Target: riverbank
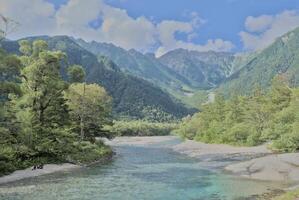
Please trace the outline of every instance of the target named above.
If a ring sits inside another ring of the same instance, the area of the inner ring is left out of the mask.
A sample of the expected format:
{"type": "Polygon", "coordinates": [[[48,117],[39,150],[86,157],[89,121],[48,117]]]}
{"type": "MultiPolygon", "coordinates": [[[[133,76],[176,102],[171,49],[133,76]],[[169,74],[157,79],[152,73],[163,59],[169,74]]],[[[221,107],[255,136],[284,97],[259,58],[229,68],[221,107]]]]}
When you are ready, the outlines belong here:
{"type": "Polygon", "coordinates": [[[0,177],[0,184],[8,183],[24,179],[29,178],[35,177],[39,176],[53,173],[58,172],[71,170],[80,168],[82,166],[66,163],[64,164],[59,165],[55,164],[48,164],[43,166],[43,169],[40,169],[32,170],[32,167],[22,170],[18,170],[9,175],[4,176],[0,177]]]}
{"type": "MultiPolygon", "coordinates": [[[[56,172],[60,172],[72,170],[80,168],[85,166],[87,165],[78,165],[67,163],[66,163],[58,165],[59,164],[47,164],[43,166],[43,169],[40,169],[32,170],[33,166],[23,170],[18,170],[8,175],[7,175],[0,177],[0,184],[4,184],[13,182],[29,178],[31,178],[43,175],[51,174],[56,172]]],[[[104,138],[99,139],[103,140],[106,145],[113,146],[129,145],[136,146],[145,146],[152,145],[160,143],[164,141],[173,140],[177,138],[176,136],[157,136],[153,137],[117,137],[113,140],[109,140],[104,138]]],[[[98,164],[102,164],[108,162],[112,159],[113,155],[112,153],[111,156],[108,156],[104,158],[88,164],[89,165],[98,164]]]]}
{"type": "Polygon", "coordinates": [[[254,147],[234,147],[229,145],[219,144],[206,144],[189,140],[187,140],[173,147],[174,151],[196,158],[201,159],[208,166],[213,166],[213,162],[215,163],[227,172],[236,176],[252,180],[275,182],[279,182],[287,186],[288,185],[292,187],[286,188],[280,188],[285,191],[285,195],[279,196],[282,191],[278,192],[274,191],[261,196],[260,199],[290,200],[295,199],[299,197],[298,182],[299,184],[299,153],[273,154],[265,145],[254,147]]]}
{"type": "Polygon", "coordinates": [[[114,153],[112,153],[112,154],[108,156],[93,162],[91,162],[87,164],[78,165],[69,163],[57,164],[47,164],[43,166],[43,169],[39,169],[33,170],[32,171],[33,167],[30,167],[26,169],[20,170],[18,170],[8,175],[7,175],[0,177],[0,185],[3,184],[9,183],[25,179],[50,174],[57,172],[61,172],[68,171],[81,168],[84,167],[90,166],[96,164],[104,164],[111,161],[113,158],[114,153]]]}
{"type": "Polygon", "coordinates": [[[271,155],[259,158],[253,159],[248,161],[235,164],[229,165],[225,168],[225,170],[242,177],[258,180],[275,181],[279,181],[289,183],[287,182],[293,183],[299,182],[299,153],[291,153],[287,154],[271,155]]]}
{"type": "Polygon", "coordinates": [[[90,166],[96,164],[101,165],[99,164],[104,164],[110,162],[115,154],[110,147],[109,148],[103,151],[99,154],[98,152],[93,152],[87,155],[86,154],[79,157],[82,162],[79,162],[79,160],[75,160],[77,161],[72,163],[50,164],[45,164],[42,169],[38,169],[32,170],[33,166],[29,167],[25,169],[20,169],[15,171],[8,175],[0,176],[0,185],[17,181],[29,178],[50,174],[57,172],[61,172],[68,171],[81,168],[84,167],[90,166]],[[84,156],[84,158],[81,157],[84,156]]]}
{"type": "Polygon", "coordinates": [[[190,140],[186,140],[183,142],[173,147],[173,150],[187,155],[191,157],[200,158],[208,156],[214,156],[218,155],[223,156],[229,156],[233,157],[234,156],[241,155],[246,156],[244,155],[250,156],[248,155],[258,156],[270,154],[272,153],[271,151],[267,149],[266,145],[259,146],[253,147],[238,147],[222,144],[207,144],[190,140]]]}
{"type": "MultiPolygon", "coordinates": [[[[126,146],[146,146],[155,147],[155,145],[169,148],[178,153],[186,155],[190,157],[197,158],[201,167],[205,166],[209,169],[217,168],[217,170],[223,170],[238,177],[243,177],[247,179],[280,182],[295,182],[299,181],[299,154],[274,154],[264,146],[252,147],[234,147],[229,145],[215,144],[206,144],[188,140],[180,142],[176,136],[157,136],[155,137],[118,137],[111,141],[105,141],[105,143],[115,148],[125,145],[126,146]]],[[[75,169],[81,167],[81,166],[69,164],[65,164],[61,165],[45,165],[43,170],[33,170],[30,168],[23,170],[17,171],[10,175],[2,177],[0,177],[0,184],[11,182],[23,179],[61,171],[65,171],[75,169]]]]}
{"type": "Polygon", "coordinates": [[[287,183],[299,183],[299,153],[279,154],[273,154],[265,145],[254,147],[237,147],[221,144],[206,144],[194,141],[187,140],[173,147],[174,151],[196,158],[201,159],[206,162],[216,162],[220,160],[228,160],[221,165],[225,171],[240,177],[256,180],[267,181],[275,181],[287,183]]]}

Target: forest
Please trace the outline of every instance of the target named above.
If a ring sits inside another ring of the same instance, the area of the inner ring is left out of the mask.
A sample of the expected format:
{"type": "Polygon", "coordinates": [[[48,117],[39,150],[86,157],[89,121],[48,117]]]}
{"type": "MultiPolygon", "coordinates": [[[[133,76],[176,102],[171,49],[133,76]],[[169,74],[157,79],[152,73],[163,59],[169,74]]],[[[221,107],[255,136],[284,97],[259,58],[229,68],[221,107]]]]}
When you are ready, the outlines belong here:
{"type": "Polygon", "coordinates": [[[263,90],[257,85],[253,93],[247,96],[234,95],[226,100],[223,95],[218,94],[214,102],[203,106],[201,112],[183,119],[179,129],[175,131],[183,137],[207,143],[222,143],[240,146],[254,146],[267,143],[270,148],[277,152],[296,152],[299,148],[299,88],[290,88],[288,79],[283,75],[277,75],[273,80],[270,90],[263,90]]]}
{"type": "Polygon", "coordinates": [[[35,165],[42,165],[48,163],[60,163],[67,162],[71,163],[82,164],[109,158],[112,154],[112,150],[101,142],[96,140],[96,137],[105,137],[110,138],[114,135],[103,130],[103,126],[112,123],[111,113],[112,105],[112,100],[103,87],[96,84],[89,84],[85,83],[85,73],[82,67],[77,65],[68,67],[68,81],[64,81],[61,76],[61,62],[67,62],[67,56],[60,51],[52,51],[48,50],[48,44],[42,40],[37,40],[33,42],[24,40],[19,42],[21,55],[17,56],[0,51],[0,67],[1,79],[0,88],[1,94],[0,101],[0,138],[0,175],[11,173],[17,169],[21,169],[35,165]]]}

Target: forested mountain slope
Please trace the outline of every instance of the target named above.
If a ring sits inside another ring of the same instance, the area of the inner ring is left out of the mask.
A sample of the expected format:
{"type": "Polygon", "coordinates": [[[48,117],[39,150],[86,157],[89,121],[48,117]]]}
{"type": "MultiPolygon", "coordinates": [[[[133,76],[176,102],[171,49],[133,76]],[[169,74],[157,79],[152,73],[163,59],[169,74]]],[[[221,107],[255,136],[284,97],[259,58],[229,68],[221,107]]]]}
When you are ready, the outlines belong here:
{"type": "Polygon", "coordinates": [[[235,56],[231,53],[217,52],[206,52],[190,51],[182,49],[178,49],[167,53],[160,58],[156,58],[155,55],[150,53],[144,54],[132,49],[128,51],[124,49],[111,44],[95,42],[86,42],[81,39],[74,39],[74,41],[84,48],[98,56],[98,57],[105,56],[114,61],[120,68],[124,72],[149,81],[167,91],[187,105],[193,107],[196,105],[196,107],[205,101],[207,92],[203,91],[215,88],[221,83],[244,63],[244,56],[235,56]],[[197,101],[199,103],[192,103],[197,101]]]}
{"type": "MultiPolygon", "coordinates": [[[[283,74],[289,81],[293,85],[298,85],[299,81],[299,28],[277,39],[272,45],[262,51],[249,54],[235,55],[231,53],[190,51],[182,49],[178,49],[167,53],[158,59],[152,54],[143,54],[134,50],[127,51],[111,44],[100,43],[94,42],[88,43],[82,40],[78,40],[65,36],[57,36],[53,37],[41,36],[27,39],[31,40],[40,39],[46,40],[49,44],[50,49],[64,51],[68,56],[68,60],[69,64],[77,64],[81,65],[86,69],[88,82],[94,82],[103,85],[114,98],[114,112],[126,116],[130,116],[135,118],[168,119],[173,117],[178,118],[188,114],[189,110],[179,103],[172,97],[165,92],[165,90],[182,99],[187,103],[194,93],[199,89],[206,90],[216,88],[227,96],[233,94],[250,94],[256,86],[266,89],[270,86],[273,78],[278,74],[283,74]]],[[[1,45],[9,52],[13,52],[18,53],[18,44],[14,41],[6,41],[1,45]]],[[[66,69],[62,68],[63,74],[66,74],[66,69]]]]}
{"type": "Polygon", "coordinates": [[[260,87],[263,89],[269,89],[272,80],[276,75],[281,74],[290,82],[291,86],[299,86],[299,28],[292,31],[279,38],[271,45],[267,48],[260,52],[257,52],[249,61],[245,66],[235,73],[220,86],[219,90],[227,96],[234,93],[237,94],[250,94],[255,87],[260,87]]]}
{"type": "MultiPolygon", "coordinates": [[[[186,108],[181,104],[177,102],[161,89],[146,81],[127,74],[122,73],[118,66],[110,60],[106,58],[102,58],[98,59],[95,55],[80,46],[67,36],[54,36],[56,37],[40,36],[42,37],[25,38],[28,40],[42,39],[48,42],[49,48],[53,50],[60,50],[66,53],[68,58],[68,64],[71,65],[75,64],[82,65],[85,69],[87,82],[92,83],[97,83],[105,87],[108,92],[113,98],[113,107],[114,113],[118,114],[118,116],[129,116],[133,118],[146,118],[152,120],[157,120],[162,121],[182,117],[190,113],[190,110],[186,108]]],[[[8,52],[17,53],[19,47],[17,41],[6,41],[2,43],[2,47],[8,51],[8,52]]],[[[67,69],[62,69],[64,75],[67,69]]]]}
{"type": "Polygon", "coordinates": [[[77,39],[79,40],[74,40],[81,46],[98,56],[105,56],[112,60],[119,66],[122,71],[144,79],[149,81],[158,86],[169,91],[175,91],[179,92],[183,87],[187,87],[190,85],[190,81],[164,65],[155,58],[154,54],[143,54],[137,51],[132,49],[128,51],[124,49],[111,44],[95,42],[95,41],[88,43],[81,39],[77,39]]]}

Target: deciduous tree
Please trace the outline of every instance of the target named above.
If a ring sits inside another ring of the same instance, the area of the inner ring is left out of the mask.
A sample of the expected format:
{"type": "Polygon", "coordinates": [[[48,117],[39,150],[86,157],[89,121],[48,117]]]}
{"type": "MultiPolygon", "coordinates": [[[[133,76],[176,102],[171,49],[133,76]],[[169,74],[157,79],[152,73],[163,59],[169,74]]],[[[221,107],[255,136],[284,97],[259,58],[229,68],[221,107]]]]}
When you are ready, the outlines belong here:
{"type": "Polygon", "coordinates": [[[112,100],[110,96],[106,93],[105,89],[96,84],[76,83],[71,85],[65,93],[65,98],[67,99],[67,103],[70,109],[70,113],[73,121],[74,121],[74,129],[80,136],[81,140],[89,140],[93,142],[96,136],[103,136],[110,137],[106,134],[102,130],[103,125],[109,123],[111,119],[110,117],[112,104],[111,105],[112,100]]]}

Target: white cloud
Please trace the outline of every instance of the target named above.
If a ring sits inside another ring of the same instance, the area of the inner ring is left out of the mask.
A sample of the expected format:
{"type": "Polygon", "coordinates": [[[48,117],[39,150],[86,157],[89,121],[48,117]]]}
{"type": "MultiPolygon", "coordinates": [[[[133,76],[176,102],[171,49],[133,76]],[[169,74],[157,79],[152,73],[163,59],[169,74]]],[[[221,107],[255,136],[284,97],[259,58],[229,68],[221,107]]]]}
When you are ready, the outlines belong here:
{"type": "Polygon", "coordinates": [[[206,44],[203,45],[195,44],[189,41],[187,42],[181,41],[183,40],[178,40],[175,38],[175,34],[179,32],[184,33],[188,35],[189,40],[193,38],[194,36],[194,29],[195,29],[194,25],[191,20],[188,24],[188,22],[166,21],[164,21],[157,25],[159,32],[159,37],[161,44],[161,46],[157,49],[156,54],[157,57],[161,56],[167,52],[175,49],[180,48],[191,50],[203,51],[207,51],[211,50],[216,51],[230,51],[235,46],[229,41],[225,41],[221,39],[209,40],[208,40],[206,44]]]}
{"type": "Polygon", "coordinates": [[[134,48],[140,50],[145,50],[156,43],[156,27],[151,21],[146,18],[141,16],[136,19],[131,18],[126,11],[106,5],[103,10],[103,22],[102,26],[99,30],[102,36],[104,42],[105,41],[114,43],[127,49],[134,48]]]}
{"type": "Polygon", "coordinates": [[[57,10],[55,14],[55,18],[56,26],[53,35],[68,35],[76,37],[81,37],[85,39],[89,39],[96,38],[98,34],[98,32],[90,27],[88,24],[93,20],[98,18],[101,13],[101,8],[103,7],[103,3],[98,0],[88,0],[88,2],[80,0],[70,0],[67,4],[63,5],[57,10]]]}
{"type": "Polygon", "coordinates": [[[248,31],[255,32],[260,32],[266,30],[272,24],[274,17],[269,15],[262,15],[258,17],[253,17],[251,16],[247,17],[245,22],[245,26],[248,31]]]}
{"type": "Polygon", "coordinates": [[[56,11],[54,5],[44,0],[0,0],[0,13],[17,21],[22,25],[19,30],[10,36],[12,38],[17,38],[36,35],[68,35],[87,40],[93,40],[101,42],[110,42],[127,49],[133,48],[141,51],[156,50],[157,55],[160,55],[176,48],[183,48],[202,51],[212,50],[217,51],[229,51],[234,47],[231,42],[220,39],[212,40],[208,40],[206,44],[202,45],[196,44],[191,41],[197,36],[196,31],[202,24],[207,23],[195,12],[190,12],[189,16],[190,20],[186,22],[166,20],[162,21],[158,24],[143,16],[135,18],[129,16],[126,10],[113,7],[107,4],[102,0],[90,0],[86,1],[80,0],[69,0],[65,5],[61,5],[56,11]],[[187,41],[179,40],[176,37],[176,33],[181,33],[186,34],[187,41]],[[90,23],[96,20],[98,21],[99,26],[91,28],[90,23]]]}
{"type": "Polygon", "coordinates": [[[183,48],[183,49],[199,51],[203,52],[208,51],[225,52],[230,51],[235,47],[233,43],[229,41],[225,41],[221,39],[217,39],[213,40],[208,40],[205,45],[200,45],[188,42],[178,41],[173,45],[173,47],[162,46],[157,49],[156,55],[157,57],[161,56],[166,53],[172,50],[179,48],[183,48]]]}
{"type": "Polygon", "coordinates": [[[273,16],[265,15],[257,17],[253,17],[251,16],[246,19],[245,26],[247,31],[243,31],[239,33],[245,49],[252,50],[257,50],[262,49],[266,47],[275,41],[279,37],[292,30],[299,26],[299,16],[298,12],[288,10],[273,16]]]}
{"type": "Polygon", "coordinates": [[[9,17],[14,20],[20,23],[19,30],[23,30],[14,34],[14,38],[19,37],[37,35],[43,35],[41,34],[51,33],[55,27],[55,20],[52,18],[55,14],[55,9],[53,5],[42,0],[31,0],[30,2],[22,0],[0,0],[0,13],[7,17],[9,17]]]}
{"type": "Polygon", "coordinates": [[[70,0],[66,5],[62,5],[58,11],[57,10],[56,17],[57,23],[59,26],[70,25],[75,26],[76,29],[77,27],[78,26],[84,26],[94,19],[95,19],[99,16],[101,9],[103,6],[102,2],[98,0],[88,0],[88,4],[84,1],[80,0],[70,0]]]}

